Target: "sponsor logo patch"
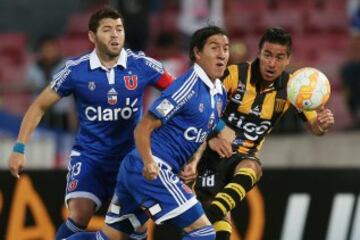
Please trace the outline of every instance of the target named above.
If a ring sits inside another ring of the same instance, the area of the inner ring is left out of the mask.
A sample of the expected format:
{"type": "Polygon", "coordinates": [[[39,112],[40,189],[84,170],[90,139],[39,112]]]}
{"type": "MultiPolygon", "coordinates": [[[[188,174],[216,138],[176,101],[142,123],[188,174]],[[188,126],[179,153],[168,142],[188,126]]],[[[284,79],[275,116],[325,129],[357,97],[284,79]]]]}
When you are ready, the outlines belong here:
{"type": "Polygon", "coordinates": [[[171,111],[173,108],[174,110],[174,105],[169,101],[166,99],[164,99],[156,108],[156,109],[160,114],[161,115],[164,117],[168,115],[171,111]]]}

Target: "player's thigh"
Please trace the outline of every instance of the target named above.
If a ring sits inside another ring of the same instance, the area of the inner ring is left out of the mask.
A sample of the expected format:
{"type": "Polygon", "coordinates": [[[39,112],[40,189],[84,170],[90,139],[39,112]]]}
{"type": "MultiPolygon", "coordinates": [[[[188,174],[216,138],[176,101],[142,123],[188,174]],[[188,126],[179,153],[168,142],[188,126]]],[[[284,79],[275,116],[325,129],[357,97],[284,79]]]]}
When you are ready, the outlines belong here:
{"type": "Polygon", "coordinates": [[[130,192],[126,188],[120,180],[117,184],[115,192],[110,204],[105,218],[105,222],[108,226],[117,231],[126,234],[130,234],[134,232],[143,226],[149,218],[145,213],[140,207],[140,206],[132,196],[130,192]]]}
{"type": "Polygon", "coordinates": [[[183,228],[189,225],[199,218],[204,212],[199,202],[196,198],[192,190],[180,179],[176,173],[174,173],[170,167],[163,163],[159,162],[159,174],[157,179],[150,182],[139,175],[139,180],[141,183],[142,188],[137,192],[136,191],[138,201],[141,199],[147,199],[141,203],[142,207],[147,210],[148,213],[157,225],[171,220],[173,224],[183,228]]]}
{"type": "Polygon", "coordinates": [[[128,234],[121,232],[114,228],[106,224],[102,227],[102,232],[111,240],[127,240],[128,238],[128,234]]]}
{"type": "Polygon", "coordinates": [[[201,203],[205,206],[209,205],[217,193],[222,190],[224,186],[228,183],[229,176],[232,176],[234,170],[233,169],[237,165],[233,163],[238,160],[232,158],[226,159],[220,159],[218,155],[214,152],[205,155],[200,164],[198,170],[198,175],[196,179],[194,188],[197,196],[201,203]]]}
{"type": "Polygon", "coordinates": [[[88,199],[92,201],[95,205],[97,210],[105,202],[107,202],[111,197],[110,192],[108,188],[111,188],[111,193],[115,187],[105,183],[107,178],[112,178],[116,179],[116,172],[108,173],[104,172],[102,168],[91,162],[85,157],[81,156],[76,157],[72,157],[68,165],[67,184],[66,188],[65,201],[67,205],[70,200],[80,198],[88,199]]]}

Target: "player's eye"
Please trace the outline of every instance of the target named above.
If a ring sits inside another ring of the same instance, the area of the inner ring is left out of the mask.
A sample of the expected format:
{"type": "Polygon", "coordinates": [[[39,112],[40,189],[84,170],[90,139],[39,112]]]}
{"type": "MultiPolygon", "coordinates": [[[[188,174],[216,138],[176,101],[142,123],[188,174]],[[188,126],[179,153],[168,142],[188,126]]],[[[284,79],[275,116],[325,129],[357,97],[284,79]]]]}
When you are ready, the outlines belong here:
{"type": "Polygon", "coordinates": [[[283,55],[280,55],[276,56],[276,58],[279,62],[280,61],[284,60],[285,56],[283,55]]]}

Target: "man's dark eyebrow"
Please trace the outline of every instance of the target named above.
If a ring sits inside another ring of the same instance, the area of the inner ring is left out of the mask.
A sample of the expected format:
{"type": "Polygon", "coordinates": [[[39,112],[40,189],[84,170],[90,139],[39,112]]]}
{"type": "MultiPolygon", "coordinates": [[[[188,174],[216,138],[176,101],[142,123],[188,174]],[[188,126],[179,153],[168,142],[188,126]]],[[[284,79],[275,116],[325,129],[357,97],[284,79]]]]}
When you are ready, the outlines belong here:
{"type": "MultiPolygon", "coordinates": [[[[215,42],[217,41],[211,41],[210,43],[209,41],[209,46],[211,44],[220,45],[222,44],[215,42]]],[[[229,43],[228,43],[226,44],[225,45],[225,46],[229,46],[229,43]]]]}

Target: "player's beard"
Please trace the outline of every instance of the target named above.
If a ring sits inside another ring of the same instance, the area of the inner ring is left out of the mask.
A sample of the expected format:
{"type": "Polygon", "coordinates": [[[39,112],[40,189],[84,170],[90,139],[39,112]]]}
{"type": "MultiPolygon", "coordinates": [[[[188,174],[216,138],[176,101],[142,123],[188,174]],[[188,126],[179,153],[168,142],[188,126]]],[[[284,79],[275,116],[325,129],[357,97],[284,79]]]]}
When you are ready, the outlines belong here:
{"type": "Polygon", "coordinates": [[[117,58],[119,56],[123,46],[120,47],[119,50],[114,51],[110,51],[112,50],[104,43],[100,41],[97,41],[97,47],[99,51],[108,57],[109,57],[109,59],[117,58]]]}

